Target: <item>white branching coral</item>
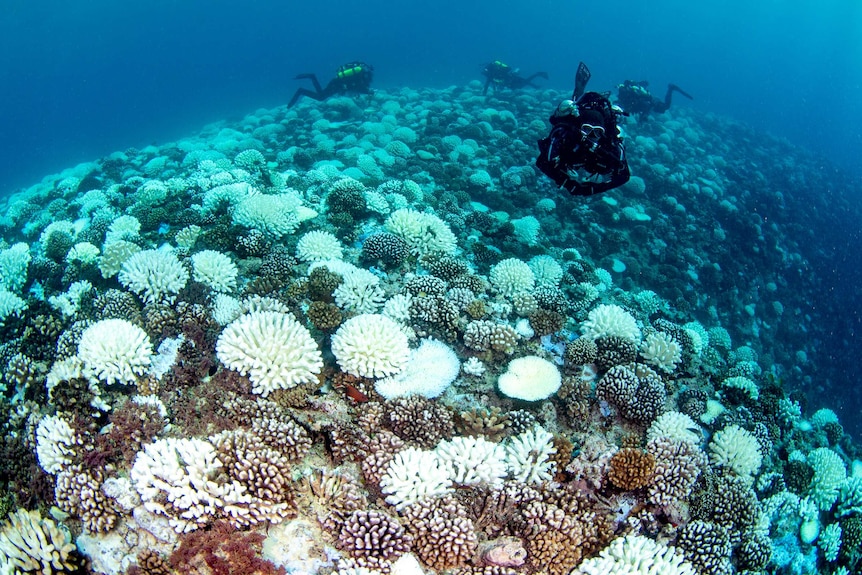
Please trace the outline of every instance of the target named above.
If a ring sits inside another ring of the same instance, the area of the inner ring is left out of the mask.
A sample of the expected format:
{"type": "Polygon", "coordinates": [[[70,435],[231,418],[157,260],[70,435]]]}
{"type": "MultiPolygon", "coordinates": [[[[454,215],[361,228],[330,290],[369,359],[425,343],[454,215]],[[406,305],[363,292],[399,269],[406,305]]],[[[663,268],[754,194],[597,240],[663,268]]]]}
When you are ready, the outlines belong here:
{"type": "Polygon", "coordinates": [[[649,442],[664,437],[678,441],[683,441],[695,445],[699,445],[703,436],[703,432],[698,424],[689,415],[676,411],[668,411],[654,420],[647,431],[646,440],[649,442]]]}
{"type": "Polygon", "coordinates": [[[40,420],[36,430],[36,454],[40,467],[49,474],[56,474],[60,472],[71,464],[76,446],[82,443],[81,438],[61,416],[45,416],[40,420]]]}
{"type": "Polygon", "coordinates": [[[91,379],[103,381],[108,384],[117,383],[132,384],[149,369],[153,353],[152,345],[146,332],[131,322],[121,319],[108,319],[99,321],[85,329],[80,338],[77,357],[83,362],[83,373],[91,379]]]}
{"type": "Polygon", "coordinates": [[[308,330],[290,314],[277,312],[252,312],[241,316],[229,324],[219,337],[216,346],[217,357],[225,366],[249,377],[253,392],[265,396],[278,389],[285,389],[317,381],[317,375],[323,367],[322,354],[308,330]]]}
{"type": "Polygon", "coordinates": [[[333,292],[336,304],[342,309],[356,313],[376,313],[385,300],[385,293],[379,285],[380,279],[372,273],[366,270],[357,268],[343,275],[343,280],[333,292]]]}
{"type": "Polygon", "coordinates": [[[645,361],[649,364],[654,366],[663,372],[668,373],[672,373],[681,360],[681,348],[678,342],[671,336],[663,332],[653,332],[647,335],[641,346],[640,352],[645,361]]]}
{"type": "Polygon", "coordinates": [[[315,230],[305,234],[298,240],[296,251],[297,257],[304,262],[323,261],[331,259],[341,259],[343,253],[343,249],[341,243],[335,235],[325,231],[315,230]]]}
{"type": "Polygon", "coordinates": [[[405,367],[410,355],[410,351],[407,337],[399,325],[388,317],[378,314],[362,314],[349,319],[343,323],[332,337],[332,351],[342,371],[360,377],[384,377],[398,373],[405,367]]]}
{"type": "Polygon", "coordinates": [[[386,502],[400,510],[424,498],[445,494],[451,490],[451,483],[448,470],[433,451],[426,451],[414,448],[406,448],[397,453],[389,464],[380,482],[381,491],[385,496],[386,502]]]}
{"type": "Polygon", "coordinates": [[[570,575],[698,575],[696,569],[672,548],[640,535],[629,535],[614,540],[597,557],[585,559],[570,575]]]}
{"type": "Polygon", "coordinates": [[[533,429],[525,431],[513,437],[506,446],[506,459],[512,478],[523,483],[539,483],[550,480],[553,476],[556,466],[555,462],[550,459],[550,455],[556,453],[556,448],[552,446],[553,436],[537,424],[533,429]]]}
{"type": "Polygon", "coordinates": [[[160,249],[153,249],[137,252],[130,256],[122,265],[119,275],[119,280],[122,285],[140,296],[148,303],[163,301],[172,301],[175,295],[186,286],[189,276],[188,271],[170,250],[160,249]]]}
{"type": "Polygon", "coordinates": [[[440,442],[435,449],[438,458],[446,467],[453,483],[461,485],[474,485],[478,484],[493,485],[500,485],[508,472],[505,449],[499,444],[491,442],[481,437],[454,437],[453,439],[440,442]]]}
{"type": "Polygon", "coordinates": [[[130,473],[133,484],[148,511],[168,517],[172,527],[180,533],[194,530],[211,522],[223,505],[221,489],[215,481],[223,466],[213,445],[205,440],[190,438],[166,438],[147,445],[136,457],[130,473]]]}
{"type": "Polygon", "coordinates": [[[759,443],[754,435],[737,425],[728,425],[714,435],[708,447],[711,461],[714,465],[724,467],[732,471],[737,475],[743,477],[749,477],[757,474],[762,462],[762,456],[760,450],[759,443]]]}
{"type": "Polygon", "coordinates": [[[194,254],[192,258],[193,276],[195,280],[205,285],[216,292],[230,292],[235,289],[238,272],[237,267],[226,254],[213,250],[206,250],[194,254]]]}
{"type": "Polygon", "coordinates": [[[233,222],[240,226],[259,230],[271,238],[278,239],[295,231],[301,222],[299,210],[302,206],[302,200],[298,195],[292,193],[288,194],[272,195],[257,194],[249,196],[240,201],[236,206],[233,213],[233,222]]]}
{"type": "Polygon", "coordinates": [[[634,317],[618,305],[603,304],[590,311],[588,318],[581,326],[582,334],[586,337],[594,340],[601,337],[618,336],[640,344],[641,332],[634,317]]]}
{"type": "Polygon", "coordinates": [[[492,267],[490,271],[489,279],[491,283],[503,296],[512,297],[519,294],[531,292],[535,286],[535,276],[528,264],[517,258],[509,258],[499,262],[492,267]]]}
{"type": "Polygon", "coordinates": [[[396,210],[386,219],[385,226],[387,230],[405,240],[414,255],[424,255],[436,253],[453,254],[457,247],[457,239],[447,224],[434,214],[419,212],[408,208],[396,210]]]}
{"type": "Polygon", "coordinates": [[[76,571],[78,567],[74,552],[76,547],[68,530],[55,524],[53,520],[41,517],[38,511],[29,511],[20,509],[11,514],[0,532],[0,573],[35,573],[47,575],[54,573],[71,573],[76,571]]]}

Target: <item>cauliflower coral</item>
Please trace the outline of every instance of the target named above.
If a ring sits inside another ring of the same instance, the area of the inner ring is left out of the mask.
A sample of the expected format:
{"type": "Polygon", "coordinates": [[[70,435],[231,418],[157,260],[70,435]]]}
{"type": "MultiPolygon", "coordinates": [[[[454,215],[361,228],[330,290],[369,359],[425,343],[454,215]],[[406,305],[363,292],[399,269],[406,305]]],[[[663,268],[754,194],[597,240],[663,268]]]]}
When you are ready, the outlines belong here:
{"type": "Polygon", "coordinates": [[[123,319],[108,319],[99,321],[85,329],[80,338],[77,355],[84,367],[84,374],[93,379],[101,380],[108,384],[117,383],[131,384],[135,382],[137,377],[144,374],[150,366],[153,353],[151,342],[143,329],[123,319]]]}
{"type": "Polygon", "coordinates": [[[399,373],[406,365],[410,355],[408,338],[397,323],[385,316],[378,314],[362,314],[345,321],[332,337],[332,351],[342,371],[360,377],[383,377],[399,373]]]}
{"type": "Polygon", "coordinates": [[[252,384],[252,391],[265,397],[272,391],[291,388],[303,384],[317,381],[317,375],[323,367],[322,354],[308,330],[297,321],[291,314],[271,311],[259,311],[242,315],[228,325],[219,337],[216,346],[217,357],[225,366],[249,377],[252,384]]]}

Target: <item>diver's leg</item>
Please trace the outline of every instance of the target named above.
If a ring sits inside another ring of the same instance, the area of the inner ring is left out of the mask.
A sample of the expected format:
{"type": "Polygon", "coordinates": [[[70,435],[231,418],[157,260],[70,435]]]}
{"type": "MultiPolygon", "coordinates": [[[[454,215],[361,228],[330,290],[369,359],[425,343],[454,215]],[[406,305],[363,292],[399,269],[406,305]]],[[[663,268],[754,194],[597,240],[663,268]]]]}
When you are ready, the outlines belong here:
{"type": "Polygon", "coordinates": [[[321,101],[326,98],[320,90],[316,91],[312,91],[305,88],[299,88],[295,93],[288,104],[288,108],[292,108],[299,99],[304,96],[311,98],[318,101],[321,101]]]}
{"type": "Polygon", "coordinates": [[[320,93],[322,90],[321,86],[315,74],[311,73],[306,73],[295,76],[295,79],[307,79],[311,80],[313,86],[316,92],[320,93]]]}
{"type": "Polygon", "coordinates": [[[674,91],[678,92],[685,97],[693,101],[693,97],[678,86],[674,84],[669,84],[668,90],[670,91],[674,91]]]}
{"type": "Polygon", "coordinates": [[[538,77],[540,77],[546,80],[548,79],[548,75],[545,71],[541,71],[533,74],[526,78],[524,84],[536,88],[540,87],[533,83],[533,80],[538,77]]]}

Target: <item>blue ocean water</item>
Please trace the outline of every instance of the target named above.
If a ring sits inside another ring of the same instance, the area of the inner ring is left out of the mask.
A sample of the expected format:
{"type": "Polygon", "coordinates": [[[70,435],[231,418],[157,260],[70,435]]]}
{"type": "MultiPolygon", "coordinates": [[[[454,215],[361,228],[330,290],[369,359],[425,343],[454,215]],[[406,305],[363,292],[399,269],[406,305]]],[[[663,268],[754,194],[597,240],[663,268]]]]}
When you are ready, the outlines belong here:
{"type": "Polygon", "coordinates": [[[696,97],[689,105],[733,117],[821,153],[858,176],[862,103],[862,43],[862,7],[850,0],[817,3],[811,0],[749,2],[744,0],[706,4],[672,0],[643,3],[632,0],[601,4],[579,1],[442,1],[429,5],[385,1],[308,3],[153,0],[117,3],[101,0],[79,3],[13,0],[5,3],[0,28],[0,132],[0,194],[31,183],[41,175],[119,149],[180,137],[203,123],[285,102],[297,84],[291,79],[299,72],[313,71],[325,78],[346,60],[363,59],[377,66],[377,86],[447,86],[475,79],[483,63],[498,58],[526,70],[546,70],[550,75],[549,86],[568,88],[578,59],[591,64],[594,88],[609,88],[627,78],[650,80],[656,91],[675,81],[696,97]]]}

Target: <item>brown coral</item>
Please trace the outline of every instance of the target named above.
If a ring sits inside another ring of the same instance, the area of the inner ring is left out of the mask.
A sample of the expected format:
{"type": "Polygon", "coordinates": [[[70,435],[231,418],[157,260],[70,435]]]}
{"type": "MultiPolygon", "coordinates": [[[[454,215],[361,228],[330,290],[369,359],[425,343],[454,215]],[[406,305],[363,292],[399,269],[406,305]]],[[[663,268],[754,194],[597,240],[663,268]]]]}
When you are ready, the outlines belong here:
{"type": "Polygon", "coordinates": [[[478,543],[473,522],[466,517],[467,510],[459,503],[452,498],[427,499],[409,506],[403,512],[408,531],[413,539],[413,551],[424,565],[440,571],[465,566],[476,552],[478,543]]]}
{"type": "Polygon", "coordinates": [[[612,484],[621,489],[628,491],[635,490],[645,486],[650,480],[655,469],[656,462],[654,456],[650,453],[632,448],[622,448],[611,457],[608,478],[612,484]]]}

